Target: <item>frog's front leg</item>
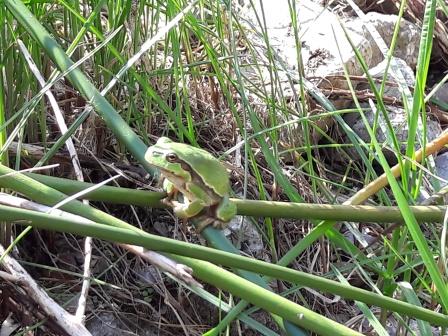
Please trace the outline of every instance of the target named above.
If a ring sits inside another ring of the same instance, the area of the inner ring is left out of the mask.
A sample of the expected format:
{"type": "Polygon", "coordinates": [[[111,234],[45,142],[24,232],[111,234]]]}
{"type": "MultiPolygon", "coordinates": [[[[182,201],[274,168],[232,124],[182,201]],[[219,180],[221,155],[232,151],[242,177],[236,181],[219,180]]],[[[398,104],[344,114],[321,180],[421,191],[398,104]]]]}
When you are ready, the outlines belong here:
{"type": "Polygon", "coordinates": [[[165,178],[163,178],[162,185],[162,189],[167,193],[167,197],[169,197],[171,198],[177,193],[177,189],[172,182],[165,178]]]}
{"type": "Polygon", "coordinates": [[[166,192],[167,196],[163,199],[162,198],[162,203],[172,208],[173,206],[173,200],[177,199],[178,195],[178,190],[173,183],[171,183],[168,179],[164,178],[162,181],[162,187],[165,192],[166,192]]]}
{"type": "Polygon", "coordinates": [[[193,217],[197,215],[202,211],[204,207],[202,201],[198,200],[191,202],[186,198],[182,195],[181,197],[183,197],[183,202],[181,202],[173,200],[171,202],[173,209],[174,213],[180,218],[189,218],[193,217]]]}

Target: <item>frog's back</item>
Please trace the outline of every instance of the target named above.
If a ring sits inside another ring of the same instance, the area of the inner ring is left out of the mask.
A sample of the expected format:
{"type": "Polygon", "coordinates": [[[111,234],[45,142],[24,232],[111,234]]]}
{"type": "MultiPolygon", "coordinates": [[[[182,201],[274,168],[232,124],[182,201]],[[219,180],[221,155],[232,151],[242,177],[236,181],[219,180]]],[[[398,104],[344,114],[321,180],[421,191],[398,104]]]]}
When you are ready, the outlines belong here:
{"type": "Polygon", "coordinates": [[[207,151],[190,145],[180,143],[176,143],[176,152],[181,159],[195,167],[192,167],[199,175],[203,180],[203,182],[221,196],[227,195],[229,192],[229,175],[226,169],[221,162],[207,151]]]}

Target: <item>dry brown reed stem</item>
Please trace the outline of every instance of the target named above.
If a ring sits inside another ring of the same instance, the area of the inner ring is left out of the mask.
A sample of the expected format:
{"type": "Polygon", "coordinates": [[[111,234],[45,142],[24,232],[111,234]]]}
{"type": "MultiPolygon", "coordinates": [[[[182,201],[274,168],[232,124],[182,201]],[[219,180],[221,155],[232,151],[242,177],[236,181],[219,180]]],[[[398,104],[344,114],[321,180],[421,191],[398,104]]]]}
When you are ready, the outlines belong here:
{"type": "MultiPolygon", "coordinates": [[[[354,195],[342,204],[349,205],[359,205],[366,201],[369,197],[375,194],[383,188],[388,185],[387,175],[384,172],[383,174],[360,190],[354,195]]],[[[426,145],[424,152],[426,156],[432,155],[444,147],[448,142],[448,132],[444,132],[437,138],[431,142],[426,145]]],[[[391,168],[392,173],[395,178],[399,177],[401,173],[400,165],[398,164],[391,168]]],[[[423,150],[419,149],[415,154],[415,162],[421,162],[423,157],[423,150]]]]}

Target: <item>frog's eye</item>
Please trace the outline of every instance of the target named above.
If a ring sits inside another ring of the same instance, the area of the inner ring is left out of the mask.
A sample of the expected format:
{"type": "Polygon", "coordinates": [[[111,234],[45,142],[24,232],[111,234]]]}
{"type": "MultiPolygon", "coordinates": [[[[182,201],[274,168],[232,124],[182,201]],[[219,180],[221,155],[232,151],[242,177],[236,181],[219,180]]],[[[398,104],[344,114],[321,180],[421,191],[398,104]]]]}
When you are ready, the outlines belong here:
{"type": "Polygon", "coordinates": [[[169,162],[174,163],[172,162],[177,162],[178,160],[178,156],[174,153],[170,153],[166,154],[166,160],[169,162]]]}

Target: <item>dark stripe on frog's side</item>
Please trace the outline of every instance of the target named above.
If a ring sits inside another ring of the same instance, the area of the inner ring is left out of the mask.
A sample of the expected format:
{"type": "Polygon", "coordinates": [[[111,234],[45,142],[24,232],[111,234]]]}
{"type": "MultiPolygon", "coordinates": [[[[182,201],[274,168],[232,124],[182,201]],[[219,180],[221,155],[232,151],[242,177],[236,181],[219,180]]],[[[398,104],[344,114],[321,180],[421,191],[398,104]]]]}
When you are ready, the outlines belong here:
{"type": "Polygon", "coordinates": [[[198,174],[194,171],[192,169],[187,163],[183,162],[180,162],[181,166],[184,170],[189,172],[191,176],[192,180],[192,183],[197,185],[201,185],[204,190],[205,190],[207,194],[211,199],[216,200],[220,198],[220,197],[215,196],[217,195],[215,191],[206,184],[198,174]]]}
{"type": "MultiPolygon", "coordinates": [[[[215,193],[221,196],[229,194],[229,175],[225,167],[220,163],[218,159],[205,150],[188,145],[179,143],[175,146],[182,148],[177,153],[182,162],[189,161],[195,161],[195,168],[194,172],[198,174],[199,180],[214,190],[215,193]]],[[[188,171],[192,171],[190,167],[188,167],[188,171]]]]}

